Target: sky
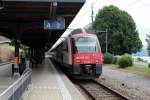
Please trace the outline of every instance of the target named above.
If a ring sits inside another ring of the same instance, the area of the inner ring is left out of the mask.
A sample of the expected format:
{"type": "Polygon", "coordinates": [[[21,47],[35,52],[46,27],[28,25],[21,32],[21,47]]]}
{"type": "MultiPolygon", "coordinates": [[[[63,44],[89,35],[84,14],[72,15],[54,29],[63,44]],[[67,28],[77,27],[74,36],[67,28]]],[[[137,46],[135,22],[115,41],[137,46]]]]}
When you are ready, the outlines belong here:
{"type": "MultiPolygon", "coordinates": [[[[94,15],[95,17],[98,12],[98,10],[103,8],[105,6],[113,5],[118,7],[119,9],[124,10],[130,14],[135,22],[137,27],[138,33],[139,31],[139,36],[142,41],[142,44],[145,46],[147,46],[147,44],[145,40],[146,36],[146,34],[150,34],[150,0],[86,0],[86,2],[85,4],[80,11],[73,21],[70,25],[69,27],[70,29],[74,28],[80,28],[85,26],[90,23],[91,23],[91,5],[93,5],[94,13],[94,15]]],[[[62,37],[66,37],[67,36],[69,32],[67,30],[62,36],[62,37]]],[[[63,40],[61,39],[57,41],[59,41],[63,40]]]]}

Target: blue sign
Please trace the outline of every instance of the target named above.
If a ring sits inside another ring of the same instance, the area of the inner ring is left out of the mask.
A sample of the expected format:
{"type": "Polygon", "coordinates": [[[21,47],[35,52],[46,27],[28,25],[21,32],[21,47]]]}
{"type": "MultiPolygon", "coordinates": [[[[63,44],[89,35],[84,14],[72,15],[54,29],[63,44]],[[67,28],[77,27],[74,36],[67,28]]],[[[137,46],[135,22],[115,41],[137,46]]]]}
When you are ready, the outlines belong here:
{"type": "Polygon", "coordinates": [[[44,30],[63,30],[65,27],[65,23],[64,19],[55,19],[53,20],[44,20],[44,30]]]}

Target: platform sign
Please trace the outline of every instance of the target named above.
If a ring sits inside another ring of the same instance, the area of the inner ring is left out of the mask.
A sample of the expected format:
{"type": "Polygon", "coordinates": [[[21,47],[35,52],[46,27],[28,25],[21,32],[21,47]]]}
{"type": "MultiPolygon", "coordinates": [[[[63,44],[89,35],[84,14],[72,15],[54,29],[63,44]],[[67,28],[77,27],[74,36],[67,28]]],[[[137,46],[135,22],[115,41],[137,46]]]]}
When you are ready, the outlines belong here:
{"type": "Polygon", "coordinates": [[[53,20],[44,20],[44,30],[63,30],[65,27],[65,20],[63,19],[55,19],[53,20]]]}

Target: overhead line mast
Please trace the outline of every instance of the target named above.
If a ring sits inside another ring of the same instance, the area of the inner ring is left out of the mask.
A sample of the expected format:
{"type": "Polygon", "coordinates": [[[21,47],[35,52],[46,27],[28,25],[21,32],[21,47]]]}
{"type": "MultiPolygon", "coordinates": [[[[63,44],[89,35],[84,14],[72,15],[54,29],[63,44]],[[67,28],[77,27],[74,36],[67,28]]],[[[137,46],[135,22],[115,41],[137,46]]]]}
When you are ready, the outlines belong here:
{"type": "Polygon", "coordinates": [[[93,3],[91,7],[92,11],[91,9],[91,16],[92,24],[93,26],[94,18],[94,14],[93,7],[93,3]]]}

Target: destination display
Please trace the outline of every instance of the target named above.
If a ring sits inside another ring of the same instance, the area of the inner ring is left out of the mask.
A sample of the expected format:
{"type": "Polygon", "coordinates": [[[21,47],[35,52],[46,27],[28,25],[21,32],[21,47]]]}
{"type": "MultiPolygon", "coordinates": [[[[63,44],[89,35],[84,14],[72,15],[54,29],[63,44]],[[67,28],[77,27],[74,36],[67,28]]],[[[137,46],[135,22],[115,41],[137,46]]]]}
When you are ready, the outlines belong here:
{"type": "Polygon", "coordinates": [[[63,19],[54,19],[52,20],[44,20],[44,30],[63,30],[65,27],[65,20],[63,19]]]}

